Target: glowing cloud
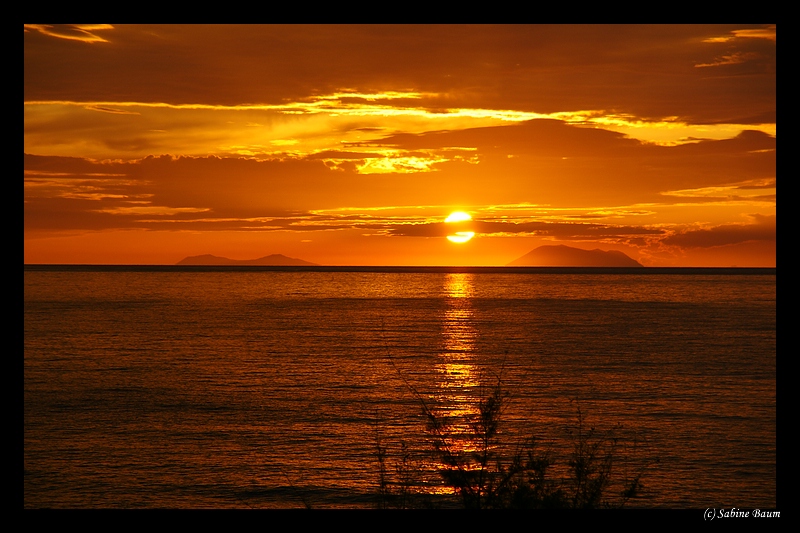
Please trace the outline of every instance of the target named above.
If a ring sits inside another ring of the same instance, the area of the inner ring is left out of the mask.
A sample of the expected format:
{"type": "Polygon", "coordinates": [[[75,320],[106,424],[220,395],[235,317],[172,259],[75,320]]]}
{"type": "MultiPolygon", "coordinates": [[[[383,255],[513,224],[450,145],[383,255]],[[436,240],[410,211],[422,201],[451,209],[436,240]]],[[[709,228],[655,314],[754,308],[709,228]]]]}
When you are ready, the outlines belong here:
{"type": "Polygon", "coordinates": [[[90,43],[103,42],[108,42],[107,40],[93,33],[99,30],[106,30],[113,29],[113,26],[108,24],[78,24],[58,25],[36,24],[24,24],[24,31],[37,31],[45,35],[61,39],[81,41],[90,43]]]}

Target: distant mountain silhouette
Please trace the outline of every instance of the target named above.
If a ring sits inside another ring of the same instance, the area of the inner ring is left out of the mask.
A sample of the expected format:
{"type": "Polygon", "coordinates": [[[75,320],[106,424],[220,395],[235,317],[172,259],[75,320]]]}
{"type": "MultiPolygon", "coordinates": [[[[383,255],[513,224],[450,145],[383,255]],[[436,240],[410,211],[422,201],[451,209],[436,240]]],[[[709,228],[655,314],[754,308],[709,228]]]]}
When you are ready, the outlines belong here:
{"type": "Polygon", "coordinates": [[[511,262],[506,266],[539,266],[558,267],[562,266],[599,267],[642,267],[642,265],[622,252],[613,250],[605,251],[599,249],[585,250],[563,245],[543,245],[533,250],[527,254],[511,262]]]}
{"type": "Polygon", "coordinates": [[[235,260],[208,254],[193,256],[187,257],[175,264],[180,265],[208,265],[212,266],[227,265],[242,265],[265,266],[317,266],[316,264],[302,260],[285,256],[281,254],[274,254],[251,260],[235,260]]]}

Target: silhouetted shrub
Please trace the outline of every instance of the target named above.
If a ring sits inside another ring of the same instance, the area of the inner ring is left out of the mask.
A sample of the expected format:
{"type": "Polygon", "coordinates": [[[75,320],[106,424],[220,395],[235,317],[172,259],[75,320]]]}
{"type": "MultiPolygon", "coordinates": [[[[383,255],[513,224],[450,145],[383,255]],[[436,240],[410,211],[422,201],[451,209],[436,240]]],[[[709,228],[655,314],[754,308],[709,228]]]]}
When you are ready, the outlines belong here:
{"type": "MultiPolygon", "coordinates": [[[[500,441],[503,410],[507,397],[500,379],[490,391],[479,399],[475,414],[468,421],[468,433],[455,435],[450,425],[433,411],[423,397],[400,374],[406,386],[414,395],[426,419],[432,457],[444,486],[457,496],[462,506],[469,509],[512,508],[543,509],[576,509],[622,507],[642,489],[643,466],[631,478],[614,479],[618,440],[612,432],[601,433],[592,428],[586,428],[582,413],[577,408],[577,424],[567,431],[573,446],[562,465],[557,464],[552,454],[541,449],[535,436],[531,436],[511,451],[500,441]],[[467,441],[477,444],[472,451],[464,451],[459,444],[467,441]],[[558,468],[562,475],[554,475],[553,469],[558,468]]],[[[409,508],[418,505],[421,471],[415,464],[405,443],[401,443],[401,455],[393,471],[387,465],[387,450],[378,438],[377,453],[380,469],[379,492],[379,507],[409,508]]],[[[424,506],[432,505],[429,498],[424,506]]]]}

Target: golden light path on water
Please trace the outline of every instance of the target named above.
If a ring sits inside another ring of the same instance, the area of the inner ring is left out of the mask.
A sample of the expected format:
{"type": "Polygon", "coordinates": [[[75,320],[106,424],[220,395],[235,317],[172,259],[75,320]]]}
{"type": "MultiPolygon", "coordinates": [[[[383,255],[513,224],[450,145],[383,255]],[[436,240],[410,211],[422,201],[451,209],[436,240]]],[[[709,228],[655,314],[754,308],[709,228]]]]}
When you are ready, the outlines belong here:
{"type": "Polygon", "coordinates": [[[469,392],[480,386],[480,380],[475,363],[474,346],[477,334],[474,325],[474,313],[471,300],[474,292],[472,274],[448,273],[445,279],[446,308],[442,317],[442,348],[440,352],[440,360],[436,367],[439,382],[437,403],[440,407],[436,414],[446,423],[451,449],[457,452],[468,452],[476,449],[477,442],[469,438],[471,432],[470,420],[478,411],[475,397],[469,392]]]}

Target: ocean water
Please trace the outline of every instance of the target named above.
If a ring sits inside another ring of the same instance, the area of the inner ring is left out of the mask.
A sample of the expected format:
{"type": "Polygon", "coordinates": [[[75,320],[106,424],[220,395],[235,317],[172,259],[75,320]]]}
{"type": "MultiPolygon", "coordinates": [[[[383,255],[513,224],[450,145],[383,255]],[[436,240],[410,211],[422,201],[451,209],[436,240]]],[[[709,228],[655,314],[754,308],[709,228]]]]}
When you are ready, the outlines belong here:
{"type": "MultiPolygon", "coordinates": [[[[385,272],[116,270],[66,268],[24,271],[24,507],[29,508],[359,508],[376,506],[378,481],[377,442],[388,448],[391,462],[406,451],[421,471],[436,472],[427,454],[430,444],[419,397],[456,430],[487,390],[500,379],[507,395],[500,435],[509,444],[533,434],[554,457],[567,457],[579,411],[586,428],[618,439],[614,472],[621,475],[643,468],[643,492],[627,507],[668,508],[775,508],[777,504],[776,399],[776,275],[682,274],[385,272]]],[[[436,480],[430,477],[417,490],[437,493],[436,480]]]]}

